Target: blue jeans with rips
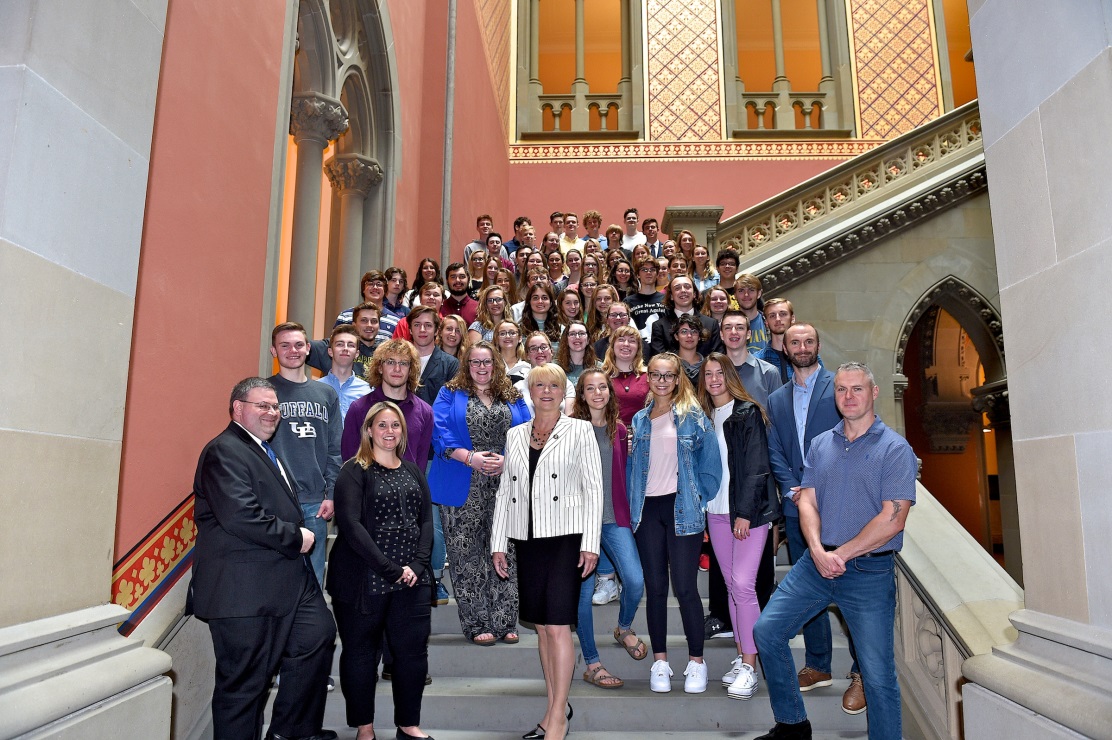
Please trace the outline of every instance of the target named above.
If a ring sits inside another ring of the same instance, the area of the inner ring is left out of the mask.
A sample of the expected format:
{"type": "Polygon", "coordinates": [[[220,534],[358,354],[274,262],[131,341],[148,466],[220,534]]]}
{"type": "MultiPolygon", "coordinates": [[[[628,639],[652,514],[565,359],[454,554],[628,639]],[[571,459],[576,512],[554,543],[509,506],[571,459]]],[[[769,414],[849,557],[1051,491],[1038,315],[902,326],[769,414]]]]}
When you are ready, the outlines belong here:
{"type": "Polygon", "coordinates": [[[853,636],[868,708],[868,735],[871,740],[898,739],[902,737],[900,694],[894,657],[894,625],[896,589],[894,555],[854,558],[846,563],[846,571],[836,578],[826,579],[819,572],[808,552],[804,552],[775,592],[756,624],[754,634],[764,669],[774,716],[777,722],[798,723],[806,719],[806,711],[799,688],[789,642],[802,626],[832,603],[837,604],[853,636]]]}
{"type": "MultiPolygon", "coordinates": [[[[613,562],[622,584],[622,592],[620,596],[618,626],[622,629],[629,629],[644,591],[644,581],[641,564],[632,530],[615,524],[603,524],[601,534],[601,548],[613,562]]],[[[576,629],[585,663],[589,664],[599,661],[599,656],[595,640],[591,597],[592,599],[595,578],[591,575],[584,579],[581,588],[576,629]]]]}

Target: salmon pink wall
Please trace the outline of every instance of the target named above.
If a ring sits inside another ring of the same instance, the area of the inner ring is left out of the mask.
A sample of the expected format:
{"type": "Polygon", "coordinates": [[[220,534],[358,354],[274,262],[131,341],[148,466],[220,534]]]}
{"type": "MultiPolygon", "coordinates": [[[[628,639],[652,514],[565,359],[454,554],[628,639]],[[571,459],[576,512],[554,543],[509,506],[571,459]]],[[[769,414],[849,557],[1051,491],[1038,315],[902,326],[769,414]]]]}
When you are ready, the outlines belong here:
{"type": "Polygon", "coordinates": [[[115,556],[119,560],[189,494],[200,447],[228,423],[227,403],[231,388],[240,379],[257,373],[274,153],[275,116],[279,102],[284,19],[278,3],[272,12],[260,12],[259,3],[242,0],[173,0],[169,5],[156,111],[145,224],[141,250],[125,422],[115,556]]]}
{"type": "Polygon", "coordinates": [[[509,184],[508,146],[493,90],[483,45],[480,24],[473,0],[458,0],[456,51],[454,125],[450,254],[453,261],[461,260],[463,247],[475,237],[475,218],[484,212],[493,216],[496,230],[507,240],[512,236],[512,218],[508,206],[509,184]]]}
{"type": "Polygon", "coordinates": [[[642,219],[650,216],[661,219],[667,206],[724,206],[723,218],[727,218],[839,164],[841,160],[788,160],[784,161],[659,161],[514,164],[509,167],[511,221],[519,215],[530,215],[538,231],[547,230],[548,214],[557,209],[580,214],[593,208],[603,215],[603,228],[612,223],[621,225],[623,212],[630,207],[637,207],[642,219]]]}
{"type": "Polygon", "coordinates": [[[409,272],[411,282],[416,267],[422,257],[429,255],[435,258],[439,254],[441,201],[442,195],[447,22],[446,4],[407,0],[388,0],[390,31],[396,43],[392,46],[398,81],[397,98],[400,110],[395,111],[401,147],[396,196],[394,262],[409,272]]]}

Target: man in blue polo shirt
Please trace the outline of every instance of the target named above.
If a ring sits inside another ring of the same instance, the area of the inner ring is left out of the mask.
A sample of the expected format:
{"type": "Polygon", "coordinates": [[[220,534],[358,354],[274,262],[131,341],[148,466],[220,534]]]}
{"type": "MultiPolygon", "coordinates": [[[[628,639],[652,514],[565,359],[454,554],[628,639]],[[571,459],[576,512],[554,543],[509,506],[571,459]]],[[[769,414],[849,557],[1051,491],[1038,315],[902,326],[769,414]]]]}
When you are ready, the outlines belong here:
{"type": "Polygon", "coordinates": [[[915,501],[916,456],[904,438],[887,427],[873,412],[879,391],[871,371],[861,362],[840,365],[834,377],[835,403],[844,420],[812,441],[795,501],[799,510],[801,528],[809,547],[782,582],[756,624],[754,635],[765,671],[776,726],[759,740],[811,739],[811,729],[799,689],[788,642],[802,626],[829,603],[837,603],[853,635],[868,704],[869,739],[902,738],[900,692],[896,675],[893,638],[896,592],[894,554],[901,549],[907,513],[915,501]]]}

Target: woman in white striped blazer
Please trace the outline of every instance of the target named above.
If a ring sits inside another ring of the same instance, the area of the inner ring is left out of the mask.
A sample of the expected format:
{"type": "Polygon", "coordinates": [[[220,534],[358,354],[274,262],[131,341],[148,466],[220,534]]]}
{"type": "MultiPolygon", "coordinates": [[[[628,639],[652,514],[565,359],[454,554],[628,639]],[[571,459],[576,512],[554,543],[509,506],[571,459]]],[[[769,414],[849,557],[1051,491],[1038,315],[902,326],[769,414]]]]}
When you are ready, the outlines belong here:
{"type": "Polygon", "coordinates": [[[575,662],[571,625],[576,621],[581,582],[596,566],[600,543],[603,496],[601,462],[591,422],[567,417],[560,412],[568,379],[560,366],[549,363],[532,368],[526,381],[535,412],[534,420],[508,431],[503,473],[496,499],[491,545],[495,569],[502,578],[509,577],[506,554],[511,538],[515,545],[520,603],[519,620],[536,624],[540,659],[547,686],[549,703],[542,721],[529,736],[558,740],[566,735],[571,712],[564,714],[575,662]]]}

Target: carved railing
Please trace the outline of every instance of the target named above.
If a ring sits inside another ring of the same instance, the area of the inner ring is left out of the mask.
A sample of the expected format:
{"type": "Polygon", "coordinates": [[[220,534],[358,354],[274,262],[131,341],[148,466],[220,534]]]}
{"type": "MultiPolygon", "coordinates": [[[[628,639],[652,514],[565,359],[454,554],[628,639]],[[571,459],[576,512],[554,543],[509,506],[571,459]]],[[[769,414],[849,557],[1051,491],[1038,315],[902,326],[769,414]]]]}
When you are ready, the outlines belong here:
{"type": "MultiPolygon", "coordinates": [[[[780,132],[791,130],[802,130],[811,131],[825,128],[826,92],[794,92],[781,94],[774,92],[747,92],[739,95],[739,100],[747,114],[752,113],[756,123],[748,126],[747,132],[774,130],[780,132]],[[796,111],[801,113],[802,125],[798,125],[796,119],[796,111]]],[[[734,135],[747,133],[743,131],[734,135]]]]}
{"type": "Polygon", "coordinates": [[[585,95],[584,106],[588,115],[575,117],[576,93],[556,94],[539,94],[537,103],[541,111],[542,129],[546,132],[572,132],[583,133],[593,131],[616,131],[618,127],[618,118],[623,105],[629,105],[620,93],[589,93],[585,95]],[[589,113],[597,111],[598,118],[594,119],[589,113]],[[571,124],[566,127],[561,124],[565,119],[571,124]],[[588,123],[577,125],[577,119],[588,123]]]}
{"type": "MultiPolygon", "coordinates": [[[[717,232],[717,248],[732,247],[743,256],[743,268],[751,268],[770,254],[801,243],[811,237],[834,237],[823,231],[836,222],[850,223],[850,216],[861,214],[888,199],[894,199],[950,171],[983,167],[983,148],[978,104],[975,100],[934,121],[909,132],[720,223],[717,232]]],[[[763,274],[771,264],[765,264],[761,269],[763,274]]]]}
{"type": "Polygon", "coordinates": [[[925,488],[917,484],[917,501],[907,521],[903,550],[897,558],[897,601],[895,633],[897,669],[905,702],[925,737],[963,739],[961,706],[962,662],[969,657],[990,652],[994,646],[1013,642],[1019,635],[1008,619],[1010,613],[1023,608],[1023,591],[925,488]]]}

